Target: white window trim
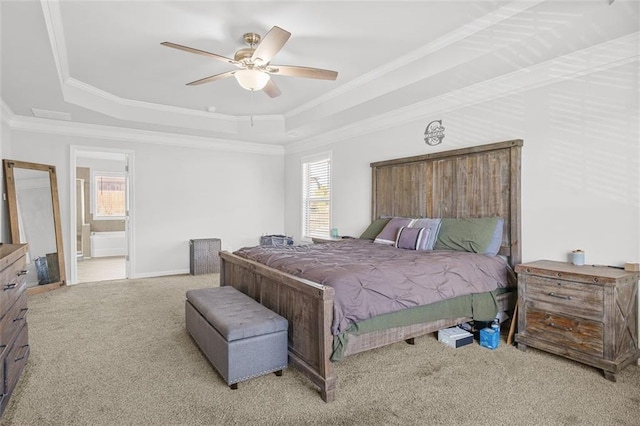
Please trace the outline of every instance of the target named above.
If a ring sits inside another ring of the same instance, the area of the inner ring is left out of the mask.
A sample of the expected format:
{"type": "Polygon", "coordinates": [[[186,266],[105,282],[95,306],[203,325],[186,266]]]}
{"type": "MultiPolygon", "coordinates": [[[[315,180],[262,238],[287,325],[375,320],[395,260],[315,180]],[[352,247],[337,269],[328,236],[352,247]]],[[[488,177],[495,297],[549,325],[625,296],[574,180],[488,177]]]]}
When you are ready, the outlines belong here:
{"type": "Polygon", "coordinates": [[[123,220],[127,217],[125,215],[119,216],[97,216],[97,205],[96,182],[96,176],[121,177],[126,178],[126,172],[115,172],[111,171],[107,172],[101,171],[91,171],[91,198],[90,209],[93,216],[93,221],[100,220],[98,221],[107,220],[123,220]]]}
{"type": "Polygon", "coordinates": [[[328,158],[330,166],[330,170],[329,183],[330,187],[329,204],[329,233],[327,237],[329,236],[333,221],[333,194],[334,190],[333,181],[334,169],[333,164],[332,151],[327,151],[318,153],[301,157],[300,164],[300,168],[301,176],[300,180],[301,184],[300,196],[301,206],[300,215],[301,221],[300,225],[301,227],[301,242],[311,243],[313,237],[305,235],[305,196],[304,167],[305,163],[315,162],[327,159],[328,158]]]}

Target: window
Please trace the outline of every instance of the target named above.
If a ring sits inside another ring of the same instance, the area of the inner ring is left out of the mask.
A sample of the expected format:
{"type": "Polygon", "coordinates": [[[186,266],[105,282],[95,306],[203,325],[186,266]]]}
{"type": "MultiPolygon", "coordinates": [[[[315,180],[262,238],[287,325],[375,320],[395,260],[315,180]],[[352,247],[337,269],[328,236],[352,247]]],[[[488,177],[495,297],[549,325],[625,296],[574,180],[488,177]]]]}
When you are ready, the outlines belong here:
{"type": "Polygon", "coordinates": [[[126,182],[124,173],[98,172],[92,173],[93,183],[93,209],[94,219],[124,219],[126,211],[126,200],[125,196],[126,192],[126,182]]]}
{"type": "Polygon", "coordinates": [[[331,162],[330,153],[326,153],[312,158],[303,159],[303,238],[309,239],[313,237],[328,237],[330,233],[331,221],[331,162]]]}

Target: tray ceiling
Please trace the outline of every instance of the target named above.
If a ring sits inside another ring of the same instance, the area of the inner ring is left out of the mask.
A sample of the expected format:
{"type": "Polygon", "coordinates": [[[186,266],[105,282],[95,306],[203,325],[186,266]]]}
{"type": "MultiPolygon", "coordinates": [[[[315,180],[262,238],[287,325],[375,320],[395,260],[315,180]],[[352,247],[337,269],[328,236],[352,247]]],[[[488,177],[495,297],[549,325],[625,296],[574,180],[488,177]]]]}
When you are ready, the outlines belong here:
{"type": "MultiPolygon", "coordinates": [[[[197,136],[230,141],[275,144],[286,144],[322,135],[402,111],[525,70],[534,70],[570,55],[621,39],[635,45],[637,61],[638,2],[634,1],[537,1],[254,1],[24,1],[1,1],[1,96],[5,107],[17,117],[33,117],[35,110],[50,117],[69,116],[76,123],[197,136]],[[248,31],[263,35],[276,24],[293,34],[272,62],[284,65],[299,65],[335,70],[339,73],[336,81],[273,76],[283,94],[273,99],[262,93],[243,90],[233,78],[192,87],[184,83],[233,69],[231,65],[159,45],[165,40],[232,57],[244,44],[241,36],[248,31]]],[[[613,52],[607,63],[634,59],[626,52],[613,52]]]]}

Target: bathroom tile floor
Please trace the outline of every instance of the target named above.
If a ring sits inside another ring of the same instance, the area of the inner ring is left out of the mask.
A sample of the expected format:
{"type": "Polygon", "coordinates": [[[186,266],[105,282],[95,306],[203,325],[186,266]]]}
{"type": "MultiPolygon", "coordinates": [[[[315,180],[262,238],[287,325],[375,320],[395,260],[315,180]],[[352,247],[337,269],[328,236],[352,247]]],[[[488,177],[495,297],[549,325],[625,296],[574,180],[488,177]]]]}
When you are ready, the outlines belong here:
{"type": "Polygon", "coordinates": [[[105,257],[78,259],[77,266],[77,283],[93,282],[121,279],[126,279],[125,260],[125,256],[115,256],[113,257],[105,257]]]}

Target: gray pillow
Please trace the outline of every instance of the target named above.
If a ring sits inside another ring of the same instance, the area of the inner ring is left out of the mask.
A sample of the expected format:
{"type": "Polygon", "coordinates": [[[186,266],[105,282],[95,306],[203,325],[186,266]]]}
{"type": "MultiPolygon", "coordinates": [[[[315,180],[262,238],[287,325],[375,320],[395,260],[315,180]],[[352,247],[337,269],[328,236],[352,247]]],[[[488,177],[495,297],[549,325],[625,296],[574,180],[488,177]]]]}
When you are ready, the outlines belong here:
{"type": "Polygon", "coordinates": [[[415,220],[411,225],[411,227],[424,228],[429,231],[427,236],[423,238],[423,245],[417,250],[433,250],[437,239],[441,224],[441,218],[421,218],[415,220]]]}
{"type": "Polygon", "coordinates": [[[493,255],[493,256],[497,255],[499,251],[502,244],[503,231],[504,223],[504,218],[498,218],[498,220],[495,229],[488,246],[487,247],[484,254],[493,255]]]}
{"type": "Polygon", "coordinates": [[[404,218],[394,217],[389,221],[381,232],[377,236],[374,241],[376,243],[386,244],[391,245],[395,244],[399,229],[404,226],[408,226],[412,223],[414,219],[408,218],[404,218]]]}

